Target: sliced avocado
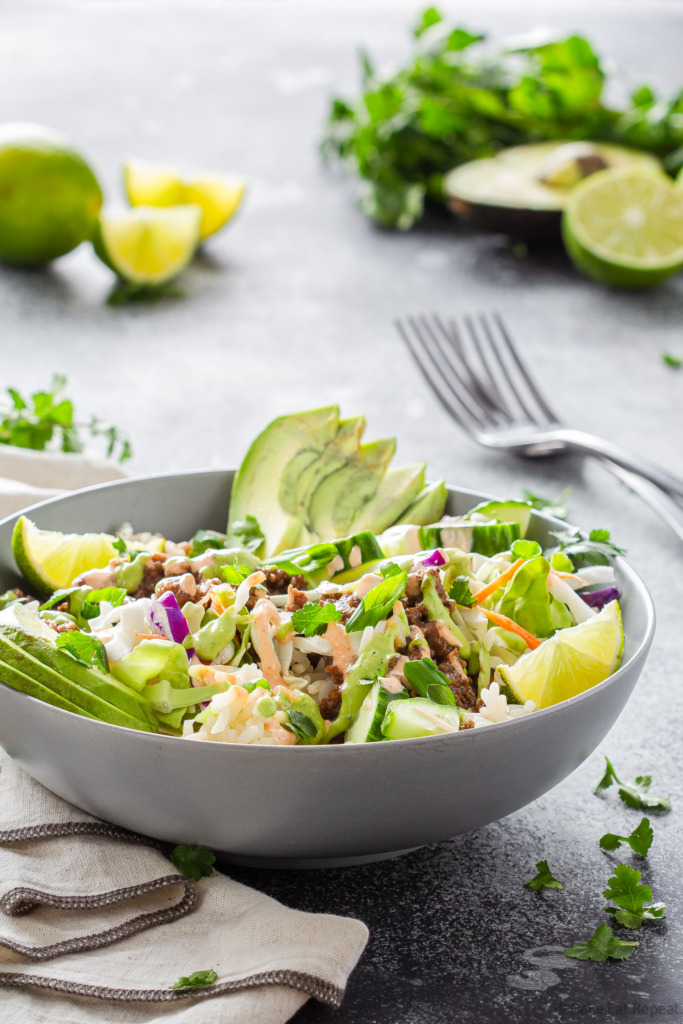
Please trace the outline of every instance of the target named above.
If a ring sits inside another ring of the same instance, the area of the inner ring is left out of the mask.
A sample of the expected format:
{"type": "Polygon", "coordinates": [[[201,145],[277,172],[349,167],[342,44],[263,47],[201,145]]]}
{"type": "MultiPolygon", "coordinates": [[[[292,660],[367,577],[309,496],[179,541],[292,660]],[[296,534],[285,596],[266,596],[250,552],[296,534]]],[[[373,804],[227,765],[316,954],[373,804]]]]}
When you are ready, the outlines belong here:
{"type": "MultiPolygon", "coordinates": [[[[299,474],[311,469],[319,454],[336,435],[339,425],[339,410],[336,405],[280,417],[268,425],[252,443],[233,481],[230,503],[228,533],[234,523],[251,515],[256,518],[265,536],[264,554],[268,555],[302,543],[303,525],[302,520],[283,507],[281,489],[283,476],[289,476],[287,467],[296,458],[299,474]]],[[[296,497],[285,488],[285,503],[289,509],[296,507],[296,497]]],[[[290,479],[296,480],[296,473],[290,479]]]]}
{"type": "MultiPolygon", "coordinates": [[[[566,139],[504,149],[495,156],[466,163],[449,172],[444,178],[443,188],[449,208],[459,217],[477,229],[506,234],[533,242],[560,242],[561,213],[571,188],[546,183],[541,179],[554,152],[567,145],[566,139]]],[[[653,155],[633,149],[597,142],[592,144],[596,156],[600,158],[606,167],[625,167],[661,172],[661,163],[653,155]]]]}
{"type": "Polygon", "coordinates": [[[313,493],[308,510],[308,528],[314,539],[326,539],[345,536],[351,532],[352,525],[364,507],[376,493],[388,467],[395,450],[395,439],[385,439],[360,446],[358,452],[339,469],[322,480],[313,493]]]}
{"type": "Polygon", "coordinates": [[[425,486],[412,503],[395,521],[393,525],[412,524],[422,526],[437,522],[442,517],[447,503],[448,493],[444,481],[439,481],[425,486]]]}
{"type": "Polygon", "coordinates": [[[90,713],[81,707],[52,690],[10,664],[2,660],[0,655],[0,680],[15,689],[26,694],[57,707],[87,717],[97,719],[96,715],[90,713]]]}
{"type": "Polygon", "coordinates": [[[395,655],[395,647],[398,631],[395,623],[389,623],[384,633],[376,634],[350,668],[343,686],[341,706],[337,717],[332,723],[323,742],[328,742],[337,735],[345,731],[356,717],[364,700],[371,688],[376,677],[385,675],[389,660],[395,655]]]}
{"type": "MultiPolygon", "coordinates": [[[[98,699],[106,706],[101,708],[102,713],[121,712],[129,719],[138,722],[137,728],[156,732],[156,720],[148,702],[142,699],[127,685],[77,660],[66,651],[55,646],[56,633],[22,605],[14,605],[0,613],[0,633],[6,661],[11,653],[13,665],[19,663],[20,671],[30,675],[81,706],[83,702],[76,699],[78,694],[69,695],[65,690],[65,683],[98,699]]],[[[106,722],[112,718],[101,717],[106,722]]],[[[130,724],[118,722],[113,724],[130,724]]]]}
{"type": "Polygon", "coordinates": [[[350,529],[355,532],[362,529],[369,529],[377,533],[381,532],[393,523],[424,488],[425,463],[418,463],[395,469],[388,469],[371,501],[364,505],[350,529]]]}
{"type": "Polygon", "coordinates": [[[364,416],[339,421],[337,431],[324,446],[318,449],[308,448],[299,453],[285,468],[280,482],[279,499],[282,506],[286,511],[302,520],[306,520],[308,506],[312,495],[321,480],[342,467],[358,450],[365,425],[364,416]]]}

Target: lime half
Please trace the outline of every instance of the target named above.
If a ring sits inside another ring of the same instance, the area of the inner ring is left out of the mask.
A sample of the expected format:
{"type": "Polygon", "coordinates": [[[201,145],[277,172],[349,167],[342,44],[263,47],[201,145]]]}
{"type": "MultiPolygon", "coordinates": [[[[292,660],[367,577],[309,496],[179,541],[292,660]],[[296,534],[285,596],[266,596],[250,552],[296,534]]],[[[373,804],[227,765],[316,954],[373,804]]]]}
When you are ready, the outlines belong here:
{"type": "Polygon", "coordinates": [[[202,210],[200,236],[202,240],[216,233],[233,217],[241,203],[245,192],[245,181],[234,177],[214,174],[198,174],[194,176],[183,176],[175,169],[131,158],[123,168],[125,191],[132,207],[143,205],[165,207],[181,204],[197,204],[202,210]]]}
{"type": "Polygon", "coordinates": [[[17,520],[12,537],[12,550],[17,566],[32,586],[49,593],[57,589],[69,587],[78,575],[93,568],[104,568],[118,553],[113,544],[116,537],[103,533],[69,534],[40,530],[28,517],[22,516],[17,520]]]}
{"type": "Polygon", "coordinates": [[[645,288],[663,281],[683,266],[683,194],[666,175],[654,172],[621,168],[596,172],[571,190],[563,213],[562,232],[567,251],[577,268],[589,277],[611,286],[629,289],[645,288]]]}
{"type": "Polygon", "coordinates": [[[608,678],[618,668],[623,648],[623,633],[620,610],[617,601],[612,601],[593,617],[581,624],[560,630],[534,650],[525,654],[512,666],[500,666],[498,671],[503,681],[502,690],[509,688],[513,700],[523,703],[531,699],[539,709],[557,704],[589,689],[608,678]]]}
{"type": "Polygon", "coordinates": [[[197,205],[184,205],[165,208],[142,206],[118,215],[105,213],[100,215],[93,242],[97,255],[125,281],[135,285],[152,287],[162,285],[176,277],[192,259],[199,241],[201,210],[197,205]]]}

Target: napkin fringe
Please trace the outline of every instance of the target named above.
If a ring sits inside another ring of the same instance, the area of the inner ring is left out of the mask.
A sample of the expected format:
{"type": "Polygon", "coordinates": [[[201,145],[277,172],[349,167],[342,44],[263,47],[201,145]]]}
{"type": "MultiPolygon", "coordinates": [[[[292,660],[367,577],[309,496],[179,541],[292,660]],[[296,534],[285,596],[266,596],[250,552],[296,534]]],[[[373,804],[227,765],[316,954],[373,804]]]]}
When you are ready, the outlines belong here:
{"type": "Polygon", "coordinates": [[[259,973],[237,980],[220,982],[204,987],[173,990],[169,989],[120,989],[80,983],[34,975],[0,971],[0,987],[31,987],[51,990],[73,995],[124,1002],[166,1003],[187,999],[205,999],[228,993],[274,984],[296,989],[335,1009],[341,1005],[344,992],[339,986],[313,975],[289,970],[275,970],[259,973]]]}
{"type": "Polygon", "coordinates": [[[154,839],[105,822],[95,820],[89,821],[79,821],[49,822],[31,826],[0,829],[0,843],[11,843],[46,838],[55,838],[79,835],[93,835],[129,841],[163,850],[164,844],[154,839]]]}
{"type": "Polygon", "coordinates": [[[75,937],[42,947],[28,947],[0,935],[0,944],[16,953],[34,961],[48,960],[66,953],[84,952],[103,947],[155,926],[171,922],[184,916],[192,910],[196,901],[196,890],[193,882],[175,873],[138,885],[89,896],[61,896],[29,888],[16,888],[6,893],[0,901],[0,909],[11,916],[26,914],[40,904],[67,910],[95,908],[146,895],[162,888],[180,886],[184,892],[181,899],[172,906],[141,914],[117,926],[98,933],[75,937]]]}

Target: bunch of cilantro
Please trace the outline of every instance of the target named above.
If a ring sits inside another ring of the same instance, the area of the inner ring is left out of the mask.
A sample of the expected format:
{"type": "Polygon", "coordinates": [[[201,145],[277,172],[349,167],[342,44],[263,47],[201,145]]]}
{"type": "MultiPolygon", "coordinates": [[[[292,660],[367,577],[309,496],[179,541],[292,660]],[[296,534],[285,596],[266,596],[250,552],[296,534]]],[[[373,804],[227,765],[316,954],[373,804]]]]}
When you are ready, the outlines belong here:
{"type": "Polygon", "coordinates": [[[442,176],[457,164],[492,155],[504,147],[553,139],[600,140],[634,146],[658,154],[672,173],[683,164],[683,89],[671,100],[662,100],[646,85],[633,91],[621,110],[608,107],[603,100],[607,78],[600,59],[587,40],[577,35],[552,41],[512,43],[493,50],[483,36],[449,24],[435,8],[424,10],[414,31],[415,48],[406,65],[386,75],[376,70],[367,55],[362,53],[362,94],[353,103],[337,98],[332,102],[322,147],[323,155],[339,157],[363,179],[359,203],[363,213],[385,227],[408,229],[423,215],[426,199],[442,200],[442,176]]]}

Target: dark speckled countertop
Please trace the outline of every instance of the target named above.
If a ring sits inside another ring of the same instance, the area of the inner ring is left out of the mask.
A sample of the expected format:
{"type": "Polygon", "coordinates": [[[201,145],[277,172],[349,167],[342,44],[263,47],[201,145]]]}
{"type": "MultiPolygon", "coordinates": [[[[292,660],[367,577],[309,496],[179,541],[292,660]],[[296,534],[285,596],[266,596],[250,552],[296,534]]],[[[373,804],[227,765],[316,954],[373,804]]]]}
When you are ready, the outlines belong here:
{"type": "MultiPolygon", "coordinates": [[[[572,518],[588,527],[609,526],[654,594],[659,625],[649,662],[625,712],[603,745],[573,776],[530,807],[477,832],[379,864],[321,873],[230,869],[235,876],[294,907],[359,916],[370,927],[371,941],[351,980],[343,1007],[337,1013],[308,1002],[296,1024],[448,1024],[452,1022],[571,1023],[683,1022],[683,905],[680,894],[683,787],[680,655],[683,549],[666,527],[600,468],[572,460],[526,463],[479,450],[454,429],[423,387],[393,332],[392,317],[410,310],[500,308],[566,418],[656,458],[682,474],[683,376],[661,364],[661,350],[683,352],[683,283],[680,279],[650,294],[613,294],[579,278],[559,252],[515,258],[500,238],[467,236],[443,220],[401,236],[374,230],[354,209],[350,182],[320,165],[315,148],[328,95],[355,87],[357,44],[384,58],[405,52],[408,24],[420,5],[397,3],[180,2],[24,0],[0,5],[0,120],[36,120],[63,129],[89,154],[113,202],[120,202],[119,163],[124,155],[240,172],[250,178],[250,196],[238,221],[211,244],[182,280],[185,297],[115,308],[104,305],[111,278],[84,246],[43,274],[3,270],[0,276],[2,381],[24,389],[65,371],[80,409],[110,417],[130,431],[136,443],[134,473],[236,464],[257,427],[281,412],[337,400],[346,415],[367,414],[368,436],[397,435],[401,460],[429,459],[431,473],[472,488],[519,497],[524,486],[554,495],[570,484],[572,518]],[[615,798],[590,795],[606,751],[626,778],[648,770],[673,801],[673,812],[655,821],[655,842],[643,876],[669,908],[667,921],[639,933],[640,947],[628,962],[582,963],[564,958],[563,947],[590,935],[603,916],[601,896],[612,862],[596,845],[603,831],[628,831],[640,819],[615,798]],[[565,892],[532,893],[521,887],[542,857],[565,882],[565,892]],[[207,407],[223,429],[209,433],[202,428],[207,407]]],[[[671,88],[682,78],[683,7],[675,2],[470,3],[449,6],[467,23],[503,34],[546,24],[584,31],[634,75],[671,88]]]]}

